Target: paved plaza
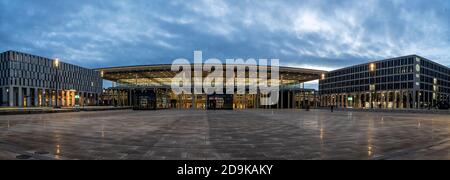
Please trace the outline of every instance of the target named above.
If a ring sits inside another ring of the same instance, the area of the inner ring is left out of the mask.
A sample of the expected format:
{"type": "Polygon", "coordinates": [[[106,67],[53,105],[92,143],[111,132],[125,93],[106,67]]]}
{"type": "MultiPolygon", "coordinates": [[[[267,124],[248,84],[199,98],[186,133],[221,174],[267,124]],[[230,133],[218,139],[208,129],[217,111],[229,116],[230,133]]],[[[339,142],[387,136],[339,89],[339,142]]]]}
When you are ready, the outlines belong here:
{"type": "Polygon", "coordinates": [[[236,160],[255,159],[259,160],[274,159],[286,159],[291,160],[308,159],[450,159],[450,115],[430,114],[382,113],[358,112],[331,112],[323,110],[314,110],[307,112],[303,110],[261,110],[223,111],[177,110],[143,111],[122,110],[112,111],[0,116],[0,159],[151,159],[155,160],[168,159],[183,160],[187,159],[200,160],[207,159],[236,160]]]}

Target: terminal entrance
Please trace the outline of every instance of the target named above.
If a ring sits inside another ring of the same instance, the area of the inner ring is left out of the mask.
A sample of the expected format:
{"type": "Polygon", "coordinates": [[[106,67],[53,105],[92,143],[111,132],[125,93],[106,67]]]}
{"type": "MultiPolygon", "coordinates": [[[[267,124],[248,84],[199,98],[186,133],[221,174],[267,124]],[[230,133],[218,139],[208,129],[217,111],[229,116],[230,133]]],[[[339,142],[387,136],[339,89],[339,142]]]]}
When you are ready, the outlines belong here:
{"type": "Polygon", "coordinates": [[[156,110],[156,95],[155,91],[151,90],[136,90],[134,94],[135,101],[133,105],[133,109],[136,110],[156,110]]]}
{"type": "MultiPolygon", "coordinates": [[[[208,110],[259,109],[257,108],[289,109],[312,108],[316,107],[318,101],[315,93],[298,90],[285,91],[280,94],[279,102],[272,106],[261,106],[259,100],[262,96],[259,94],[233,94],[215,94],[211,95],[201,94],[196,95],[188,94],[182,94],[178,95],[168,88],[129,88],[125,89],[109,89],[103,92],[102,105],[119,106],[129,106],[137,110],[175,109],[187,109],[208,110]]],[[[345,102],[351,107],[355,104],[355,97],[351,96],[345,98],[345,102]]]]}
{"type": "Polygon", "coordinates": [[[224,94],[220,95],[214,94],[216,95],[208,95],[207,104],[207,109],[210,110],[233,110],[234,106],[233,108],[234,101],[233,103],[233,95],[226,95],[224,94]]]}

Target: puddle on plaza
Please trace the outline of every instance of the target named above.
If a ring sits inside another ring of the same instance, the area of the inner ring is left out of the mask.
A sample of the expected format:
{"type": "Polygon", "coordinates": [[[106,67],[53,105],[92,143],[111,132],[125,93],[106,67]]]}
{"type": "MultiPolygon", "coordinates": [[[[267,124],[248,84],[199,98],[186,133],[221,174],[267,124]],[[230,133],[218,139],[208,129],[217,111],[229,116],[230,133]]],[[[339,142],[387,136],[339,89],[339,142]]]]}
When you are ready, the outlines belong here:
{"type": "Polygon", "coordinates": [[[105,137],[104,124],[102,124],[101,131],[101,137],[104,138],[105,137]]]}
{"type": "Polygon", "coordinates": [[[4,121],[0,120],[0,128],[5,128],[9,130],[13,125],[10,121],[11,120],[6,120],[4,121]]]}
{"type": "MultiPolygon", "coordinates": [[[[367,154],[369,158],[373,157],[374,153],[373,140],[373,135],[375,127],[375,123],[374,120],[370,120],[368,121],[367,136],[367,154]]],[[[384,120],[383,116],[382,119],[384,120]]]]}
{"type": "Polygon", "coordinates": [[[55,153],[55,159],[57,159],[57,160],[61,159],[61,155],[60,157],[61,153],[61,147],[58,143],[56,146],[55,153]]]}
{"type": "Polygon", "coordinates": [[[368,146],[368,157],[372,157],[373,155],[373,148],[372,150],[373,147],[372,146],[368,146]]]}
{"type": "Polygon", "coordinates": [[[324,136],[324,129],[322,128],[320,128],[320,138],[323,144],[324,136]]]}

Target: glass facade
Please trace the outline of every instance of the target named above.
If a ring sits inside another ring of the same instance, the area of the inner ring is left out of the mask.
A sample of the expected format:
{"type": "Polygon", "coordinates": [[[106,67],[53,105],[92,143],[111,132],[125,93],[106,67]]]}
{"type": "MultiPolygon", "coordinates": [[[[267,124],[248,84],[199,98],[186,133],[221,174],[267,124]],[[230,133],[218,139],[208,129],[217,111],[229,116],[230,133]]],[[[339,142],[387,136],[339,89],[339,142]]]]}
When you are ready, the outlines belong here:
{"type": "MultiPolygon", "coordinates": [[[[101,100],[102,105],[123,106],[147,107],[147,109],[231,109],[259,109],[257,108],[268,109],[297,109],[309,107],[311,108],[318,107],[319,103],[319,99],[318,92],[313,89],[289,89],[287,88],[279,91],[279,103],[273,106],[263,106],[259,105],[259,98],[263,96],[260,94],[253,94],[209,95],[203,94],[193,95],[189,94],[175,95],[170,88],[160,87],[134,88],[126,87],[116,87],[112,88],[108,88],[102,93],[101,100]],[[146,94],[144,100],[139,100],[143,97],[142,93],[146,94]],[[153,104],[148,104],[149,101],[153,104]]],[[[135,108],[138,109],[146,109],[144,108],[135,108]]]]}

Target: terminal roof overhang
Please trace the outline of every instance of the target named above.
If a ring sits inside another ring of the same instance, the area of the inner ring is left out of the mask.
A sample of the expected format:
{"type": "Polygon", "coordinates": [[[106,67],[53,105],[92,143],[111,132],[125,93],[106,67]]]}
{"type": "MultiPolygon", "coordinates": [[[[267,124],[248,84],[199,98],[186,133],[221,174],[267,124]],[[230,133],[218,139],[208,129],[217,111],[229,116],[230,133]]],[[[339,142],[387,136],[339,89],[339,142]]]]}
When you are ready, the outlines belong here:
{"type": "MultiPolygon", "coordinates": [[[[164,84],[170,79],[176,76],[177,72],[171,71],[172,65],[164,64],[166,65],[153,65],[131,66],[100,68],[95,70],[103,72],[103,79],[108,80],[119,83],[128,84],[132,84],[138,81],[146,81],[147,84],[154,85],[160,85],[164,84]]],[[[326,73],[326,71],[309,69],[289,67],[279,67],[280,76],[282,79],[282,84],[293,84],[306,82],[316,80],[320,78],[322,74],[326,73]]],[[[202,76],[206,77],[208,74],[205,70],[202,76]]],[[[268,68],[269,74],[268,76],[270,77],[270,65],[268,68]]],[[[257,66],[259,69],[266,66],[257,66]]],[[[191,65],[193,71],[193,65],[191,65]]]]}

